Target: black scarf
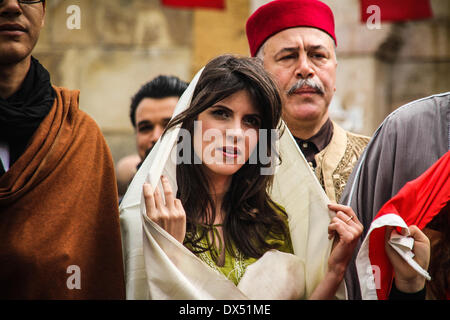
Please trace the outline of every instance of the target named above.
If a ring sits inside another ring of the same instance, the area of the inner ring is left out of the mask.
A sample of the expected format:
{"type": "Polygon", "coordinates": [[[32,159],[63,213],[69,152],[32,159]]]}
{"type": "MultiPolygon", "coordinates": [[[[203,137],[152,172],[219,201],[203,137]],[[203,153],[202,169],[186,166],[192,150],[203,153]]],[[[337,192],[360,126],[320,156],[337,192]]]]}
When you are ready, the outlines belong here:
{"type": "Polygon", "coordinates": [[[50,74],[35,58],[31,57],[31,63],[30,68],[20,89],[10,97],[6,99],[0,98],[0,141],[4,141],[8,143],[10,150],[11,165],[23,152],[29,140],[39,126],[42,121],[47,115],[53,105],[56,96],[50,82],[50,74]]]}

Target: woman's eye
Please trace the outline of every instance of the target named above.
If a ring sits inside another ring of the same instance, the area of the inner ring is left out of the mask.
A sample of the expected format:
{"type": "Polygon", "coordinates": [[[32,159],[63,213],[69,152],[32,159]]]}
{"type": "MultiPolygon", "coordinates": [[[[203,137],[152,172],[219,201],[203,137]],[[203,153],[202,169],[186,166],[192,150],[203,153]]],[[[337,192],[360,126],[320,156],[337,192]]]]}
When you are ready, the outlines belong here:
{"type": "Polygon", "coordinates": [[[220,109],[215,109],[217,110],[213,110],[212,113],[215,117],[220,118],[226,118],[228,117],[228,113],[224,110],[220,109]]]}
{"type": "Polygon", "coordinates": [[[250,117],[246,119],[245,118],[245,123],[250,126],[256,128],[260,128],[261,126],[261,121],[256,117],[250,117]]]}

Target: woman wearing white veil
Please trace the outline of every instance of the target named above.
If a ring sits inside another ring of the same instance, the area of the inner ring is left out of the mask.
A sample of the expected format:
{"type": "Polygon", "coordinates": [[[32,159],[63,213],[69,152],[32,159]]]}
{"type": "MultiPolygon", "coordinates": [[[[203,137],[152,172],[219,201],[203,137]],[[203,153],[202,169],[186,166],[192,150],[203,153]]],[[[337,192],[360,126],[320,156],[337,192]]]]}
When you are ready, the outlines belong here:
{"type": "Polygon", "coordinates": [[[363,228],[351,208],[338,205],[327,205],[328,200],[289,132],[282,123],[284,133],[279,142],[281,163],[273,176],[273,169],[278,163],[274,136],[281,117],[281,100],[276,86],[257,59],[225,55],[214,59],[196,76],[180,100],[168,128],[138,171],[121,204],[122,229],[128,298],[173,299],[318,299],[345,298],[345,289],[342,283],[344,273],[363,228]],[[137,220],[142,218],[143,233],[136,232],[142,222],[137,220]]]}

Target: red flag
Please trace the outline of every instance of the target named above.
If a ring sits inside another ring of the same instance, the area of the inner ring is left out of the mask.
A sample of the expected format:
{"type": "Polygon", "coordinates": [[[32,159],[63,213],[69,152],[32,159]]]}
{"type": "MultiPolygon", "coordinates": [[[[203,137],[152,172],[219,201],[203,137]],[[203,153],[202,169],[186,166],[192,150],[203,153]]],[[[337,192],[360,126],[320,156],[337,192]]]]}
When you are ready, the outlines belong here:
{"type": "Polygon", "coordinates": [[[393,278],[393,269],[385,251],[385,231],[387,226],[394,226],[406,228],[406,226],[415,225],[420,229],[424,228],[436,215],[440,213],[450,200],[450,150],[445,155],[418,178],[407,183],[397,194],[382,207],[373,221],[365,239],[358,254],[357,261],[358,276],[360,280],[362,299],[377,299],[384,300],[388,298],[393,278]],[[376,266],[378,279],[373,279],[371,272],[373,266],[376,266]]]}
{"type": "Polygon", "coordinates": [[[361,20],[364,24],[373,14],[375,14],[377,9],[370,6],[378,6],[380,11],[380,22],[390,22],[425,19],[432,17],[432,13],[430,0],[361,0],[361,20]]]}
{"type": "Polygon", "coordinates": [[[162,4],[168,6],[176,7],[193,8],[211,8],[224,9],[225,7],[225,0],[162,0],[162,4]]]}

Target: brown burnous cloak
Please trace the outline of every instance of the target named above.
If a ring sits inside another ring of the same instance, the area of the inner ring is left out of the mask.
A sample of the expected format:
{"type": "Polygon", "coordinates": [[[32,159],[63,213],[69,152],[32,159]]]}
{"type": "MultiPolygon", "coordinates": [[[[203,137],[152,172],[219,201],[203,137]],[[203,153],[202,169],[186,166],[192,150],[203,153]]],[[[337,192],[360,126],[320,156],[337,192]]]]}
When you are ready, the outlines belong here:
{"type": "Polygon", "coordinates": [[[0,299],[123,299],[125,295],[117,194],[113,163],[110,152],[97,124],[86,114],[78,108],[79,92],[55,87],[56,95],[55,104],[33,136],[25,152],[0,179],[0,299]]]}

